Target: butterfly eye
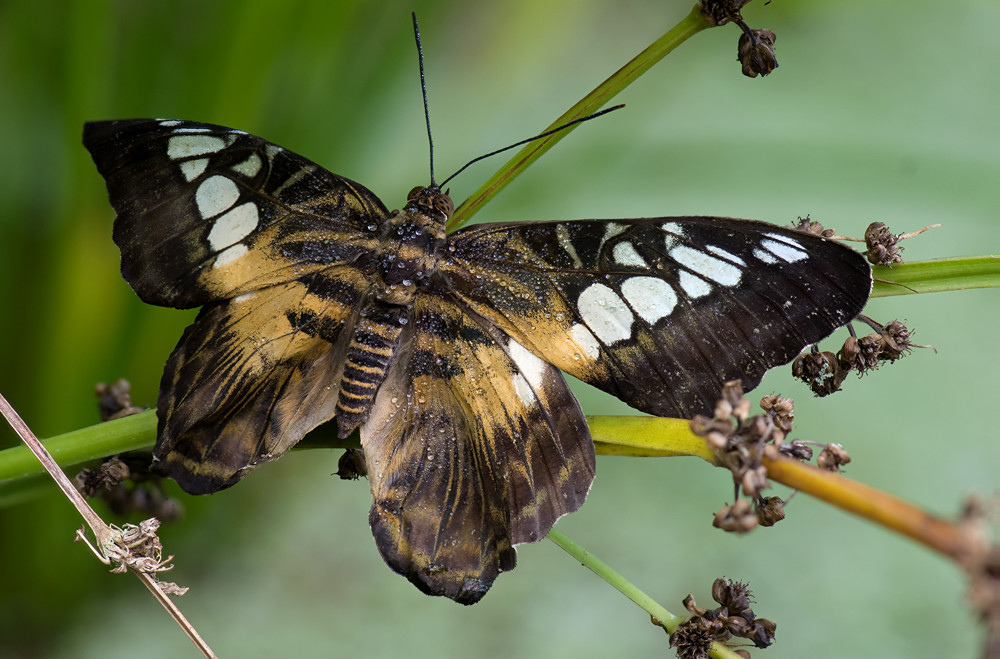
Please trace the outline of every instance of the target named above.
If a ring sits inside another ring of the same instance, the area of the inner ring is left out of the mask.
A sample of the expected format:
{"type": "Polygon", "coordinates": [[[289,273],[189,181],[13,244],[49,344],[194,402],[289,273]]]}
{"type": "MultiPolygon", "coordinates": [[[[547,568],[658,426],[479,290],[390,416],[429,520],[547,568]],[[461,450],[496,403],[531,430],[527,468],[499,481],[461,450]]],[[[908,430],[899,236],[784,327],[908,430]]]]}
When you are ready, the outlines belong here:
{"type": "Polygon", "coordinates": [[[419,197],[424,190],[424,186],[418,186],[411,189],[407,196],[407,202],[413,201],[419,197]]]}
{"type": "Polygon", "coordinates": [[[450,217],[454,209],[454,204],[450,197],[445,193],[440,193],[433,197],[434,208],[445,215],[450,217]]]}

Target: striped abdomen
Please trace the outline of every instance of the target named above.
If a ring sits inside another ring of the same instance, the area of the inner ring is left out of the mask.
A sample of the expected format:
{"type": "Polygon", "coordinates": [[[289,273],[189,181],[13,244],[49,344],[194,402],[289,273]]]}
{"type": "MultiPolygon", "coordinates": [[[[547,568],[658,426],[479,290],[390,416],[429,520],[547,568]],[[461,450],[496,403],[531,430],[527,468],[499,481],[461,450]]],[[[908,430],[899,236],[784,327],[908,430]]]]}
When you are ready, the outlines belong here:
{"type": "Polygon", "coordinates": [[[357,427],[366,421],[376,394],[394,358],[400,335],[408,315],[408,308],[400,306],[377,304],[372,307],[367,314],[359,318],[348,350],[340,388],[336,414],[340,436],[345,437],[357,427]]]}

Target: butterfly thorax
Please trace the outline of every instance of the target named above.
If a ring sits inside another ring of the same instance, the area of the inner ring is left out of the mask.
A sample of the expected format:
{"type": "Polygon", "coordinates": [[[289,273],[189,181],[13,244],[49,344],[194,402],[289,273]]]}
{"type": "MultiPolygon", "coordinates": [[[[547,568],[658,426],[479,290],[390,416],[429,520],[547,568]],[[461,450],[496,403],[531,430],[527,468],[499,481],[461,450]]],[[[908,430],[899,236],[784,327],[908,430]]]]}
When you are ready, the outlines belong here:
{"type": "Polygon", "coordinates": [[[395,358],[403,330],[409,319],[414,299],[420,286],[430,281],[446,242],[445,225],[453,207],[450,198],[435,186],[414,188],[410,193],[405,208],[390,215],[382,225],[380,233],[381,242],[377,274],[373,278],[372,297],[360,312],[347,353],[337,406],[337,417],[340,435],[345,436],[367,420],[377,392],[395,358]]]}
{"type": "Polygon", "coordinates": [[[391,215],[382,227],[380,269],[383,290],[375,294],[378,300],[393,305],[408,306],[412,301],[418,285],[428,280],[435,270],[446,240],[445,223],[452,210],[452,202],[448,196],[435,187],[424,188],[418,187],[411,190],[405,208],[391,215]]]}

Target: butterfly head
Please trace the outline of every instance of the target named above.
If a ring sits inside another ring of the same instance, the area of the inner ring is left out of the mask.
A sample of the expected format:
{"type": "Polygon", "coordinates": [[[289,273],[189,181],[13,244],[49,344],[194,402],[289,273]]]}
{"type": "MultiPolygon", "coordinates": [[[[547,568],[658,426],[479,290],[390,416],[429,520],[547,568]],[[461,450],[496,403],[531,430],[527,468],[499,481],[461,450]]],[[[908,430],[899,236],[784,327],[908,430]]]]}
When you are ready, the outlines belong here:
{"type": "Polygon", "coordinates": [[[450,217],[454,209],[454,204],[447,192],[443,192],[438,185],[433,184],[427,187],[418,186],[413,188],[407,195],[407,203],[405,209],[409,211],[417,211],[433,217],[443,217],[442,223],[450,217]]]}

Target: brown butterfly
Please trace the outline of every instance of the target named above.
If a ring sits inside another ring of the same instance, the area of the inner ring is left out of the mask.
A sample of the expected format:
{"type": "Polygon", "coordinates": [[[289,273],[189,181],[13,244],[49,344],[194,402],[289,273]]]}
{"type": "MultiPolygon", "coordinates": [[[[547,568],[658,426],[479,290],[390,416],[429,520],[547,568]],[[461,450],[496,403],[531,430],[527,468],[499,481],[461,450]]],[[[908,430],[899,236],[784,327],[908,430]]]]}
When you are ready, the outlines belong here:
{"type": "Polygon", "coordinates": [[[160,386],[155,469],[173,478],[189,493],[209,493],[231,486],[259,464],[279,457],[314,427],[335,417],[342,437],[359,427],[373,498],[370,521],[379,551],[389,565],[427,593],[470,604],[482,598],[499,573],[515,566],[515,544],[542,539],[558,518],[582,505],[594,476],[594,449],[582,411],[559,371],[564,371],[652,414],[684,418],[711,410],[723,381],[739,378],[751,389],[769,368],[784,363],[860,313],[871,288],[871,269],[857,252],[820,237],[755,221],[700,217],[477,224],[446,236],[444,228],[453,203],[436,185],[412,190],[402,211],[390,212],[372,192],[274,144],[241,131],[190,121],[146,119],[87,123],[83,139],[105,180],[116,212],[114,238],[122,253],[122,275],[146,303],[202,310],[172,352],[160,386]]]}

